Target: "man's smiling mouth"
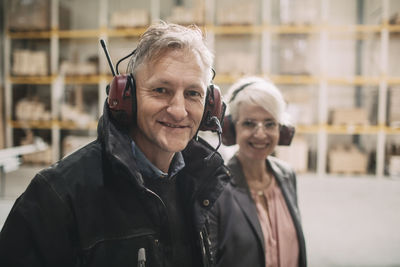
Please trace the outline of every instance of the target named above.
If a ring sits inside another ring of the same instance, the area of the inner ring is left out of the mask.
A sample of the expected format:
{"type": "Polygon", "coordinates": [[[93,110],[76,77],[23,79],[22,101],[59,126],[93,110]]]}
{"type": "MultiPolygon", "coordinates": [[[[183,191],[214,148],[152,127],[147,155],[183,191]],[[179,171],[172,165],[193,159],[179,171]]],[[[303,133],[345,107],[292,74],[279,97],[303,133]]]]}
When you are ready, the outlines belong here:
{"type": "Polygon", "coordinates": [[[163,122],[159,121],[161,122],[158,122],[164,126],[171,128],[187,128],[188,126],[183,125],[179,125],[163,122]]]}

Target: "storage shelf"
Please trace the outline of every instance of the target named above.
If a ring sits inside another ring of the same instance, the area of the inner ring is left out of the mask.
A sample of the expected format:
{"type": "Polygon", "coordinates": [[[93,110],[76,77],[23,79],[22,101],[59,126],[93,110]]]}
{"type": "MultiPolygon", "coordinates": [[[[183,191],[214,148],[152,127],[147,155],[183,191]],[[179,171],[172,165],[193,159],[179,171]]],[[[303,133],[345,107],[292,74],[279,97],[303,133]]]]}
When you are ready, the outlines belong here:
{"type": "MultiPolygon", "coordinates": [[[[379,33],[385,30],[395,33],[396,32],[400,32],[400,25],[387,25],[383,24],[375,25],[347,25],[343,26],[327,25],[210,25],[199,27],[218,35],[235,35],[256,34],[260,34],[263,32],[267,32],[275,34],[314,34],[323,32],[332,33],[379,33]]],[[[135,28],[120,28],[114,29],[110,28],[75,30],[60,30],[56,29],[44,31],[7,32],[9,38],[14,39],[48,39],[54,36],[65,39],[70,38],[97,38],[103,35],[106,35],[110,37],[139,37],[146,29],[146,27],[139,27],[135,28]]]]}
{"type": "MultiPolygon", "coordinates": [[[[328,84],[337,85],[378,85],[382,81],[387,81],[388,84],[400,84],[400,78],[390,78],[385,76],[377,77],[360,76],[344,77],[326,77],[320,76],[298,75],[285,75],[263,74],[259,74],[259,76],[263,76],[271,79],[274,83],[279,84],[298,84],[307,85],[317,84],[322,81],[326,81],[328,84]]],[[[232,83],[242,76],[240,75],[217,74],[215,79],[216,83],[232,83]]]]}
{"type": "Polygon", "coordinates": [[[380,132],[384,132],[386,134],[400,134],[400,127],[392,127],[381,125],[383,126],[369,125],[332,125],[323,124],[319,125],[296,125],[296,133],[305,134],[316,134],[320,132],[325,132],[328,134],[351,135],[368,135],[370,134],[375,135],[380,132]]]}
{"type": "Polygon", "coordinates": [[[329,84],[338,85],[379,85],[380,81],[386,79],[384,78],[376,77],[358,76],[355,76],[351,77],[330,77],[326,78],[326,79],[329,84]]]}
{"type": "Polygon", "coordinates": [[[296,134],[317,134],[322,128],[318,125],[296,125],[296,134]]]}
{"type": "Polygon", "coordinates": [[[111,81],[111,76],[101,75],[84,75],[80,76],[65,76],[65,83],[68,84],[97,84],[103,79],[110,79],[111,81]]]}
{"type": "Polygon", "coordinates": [[[400,78],[392,77],[388,77],[387,80],[388,84],[391,85],[400,85],[400,78]]]}
{"type": "Polygon", "coordinates": [[[77,123],[70,121],[61,121],[57,120],[47,121],[19,121],[11,120],[7,122],[14,128],[25,129],[29,128],[30,129],[49,129],[58,128],[61,130],[93,130],[97,129],[97,121],[95,121],[91,122],[86,125],[78,125],[77,123]]]}
{"type": "Polygon", "coordinates": [[[379,126],[361,125],[326,125],[324,127],[327,133],[330,134],[351,135],[361,135],[372,134],[376,134],[379,132],[380,128],[379,126]]]}
{"type": "Polygon", "coordinates": [[[58,127],[63,130],[96,130],[98,122],[97,121],[93,121],[89,123],[86,125],[80,125],[74,122],[70,121],[55,121],[54,124],[58,127]]]}
{"type": "MultiPolygon", "coordinates": [[[[14,84],[52,84],[54,80],[58,78],[60,76],[56,75],[52,75],[54,76],[14,76],[8,77],[9,81],[14,84]]],[[[78,76],[66,76],[65,75],[64,80],[66,84],[97,84],[102,80],[106,79],[105,80],[109,81],[113,78],[112,77],[111,75],[80,75],[82,76],[76,75],[78,76]]]]}
{"type": "Polygon", "coordinates": [[[16,84],[52,84],[56,77],[57,76],[12,76],[8,77],[8,79],[11,83],[16,84]]]}
{"type": "Polygon", "coordinates": [[[397,33],[400,32],[400,25],[387,25],[389,26],[385,26],[385,30],[387,28],[389,32],[393,33],[397,33]]]}
{"type": "Polygon", "coordinates": [[[53,33],[58,35],[59,38],[63,39],[74,38],[97,38],[100,36],[101,36],[102,31],[99,29],[94,29],[92,30],[66,30],[54,31],[53,33]]]}
{"type": "MultiPolygon", "coordinates": [[[[227,51],[227,55],[238,52],[244,54],[250,49],[253,53],[249,59],[252,68],[245,69],[247,65],[234,71],[219,71],[217,59],[215,83],[226,87],[243,77],[240,73],[255,72],[247,75],[256,75],[270,79],[280,87],[290,90],[293,98],[300,97],[297,108],[301,109],[306,101],[313,101],[311,112],[305,114],[312,117],[302,123],[315,123],[310,125],[296,125],[296,134],[303,134],[313,148],[313,166],[306,174],[331,177],[336,175],[327,173],[328,143],[337,140],[352,140],[356,142],[371,138],[375,141],[368,145],[376,154],[375,175],[384,178],[386,163],[385,145],[392,140],[397,140],[400,133],[400,127],[391,127],[386,125],[389,101],[387,99],[389,87],[400,85],[400,78],[391,66],[393,62],[390,53],[397,50],[397,43],[400,39],[400,25],[389,25],[388,10],[392,14],[391,1],[385,1],[375,6],[374,20],[377,24],[367,20],[369,24],[337,25],[329,11],[338,12],[331,7],[347,8],[352,5],[332,3],[319,5],[315,19],[309,23],[303,22],[304,18],[292,18],[285,24],[276,24],[278,14],[270,14],[269,10],[277,4],[272,1],[266,0],[258,0],[261,8],[255,10],[256,20],[258,24],[238,25],[224,25],[222,20],[216,17],[216,8],[220,8],[215,1],[205,1],[204,24],[199,26],[205,33],[212,49],[216,51],[216,60],[222,53],[217,51],[220,46],[233,44],[227,51]],[[372,116],[378,125],[331,125],[327,124],[331,102],[329,98],[333,88],[344,87],[345,95],[355,99],[344,99],[343,106],[360,105],[371,102],[375,105],[372,116]],[[305,67],[282,67],[285,59],[283,52],[296,52],[295,45],[303,50],[305,67]],[[330,49],[345,49],[343,58],[332,58],[330,49]],[[367,96],[374,99],[362,99],[365,87],[371,87],[374,94],[367,96]],[[303,20],[294,26],[289,21],[303,20]],[[347,138],[353,135],[360,135],[360,138],[347,138]],[[295,90],[306,90],[305,95],[295,90]],[[365,62],[372,63],[365,68],[365,62]],[[288,73],[302,73],[296,76],[288,73]],[[296,39],[298,43],[289,43],[296,39]]],[[[70,27],[78,30],[63,30],[69,27],[62,25],[58,12],[53,12],[62,5],[61,0],[49,0],[54,9],[50,13],[50,30],[15,32],[5,29],[5,56],[10,62],[5,63],[5,86],[6,118],[13,118],[12,102],[21,98],[24,91],[34,92],[38,90],[15,90],[24,87],[12,85],[49,85],[51,117],[56,119],[61,112],[60,94],[65,93],[69,101],[81,101],[85,106],[89,93],[98,96],[97,103],[89,103],[98,106],[96,112],[101,113],[105,97],[105,87],[112,79],[104,54],[96,39],[101,38],[108,39],[112,51],[113,61],[125,54],[125,49],[144,33],[147,27],[111,28],[107,16],[119,7],[111,7],[109,1],[97,1],[98,12],[90,13],[93,17],[89,24],[79,18],[82,13],[78,5],[68,6],[71,16],[70,27]],[[34,48],[45,43],[49,76],[13,76],[11,62],[13,49],[22,49],[25,40],[34,48]],[[98,73],[92,75],[60,76],[60,59],[71,62],[84,60],[99,57],[98,73]],[[60,92],[60,87],[67,85],[66,92],[60,92]],[[74,85],[86,85],[77,90],[74,85]],[[90,24],[91,29],[82,29],[90,24]],[[80,99],[75,96],[80,91],[80,99]],[[90,87],[90,92],[86,91],[86,87],[90,87]]],[[[63,135],[62,130],[94,130],[97,126],[96,120],[84,126],[68,121],[55,120],[48,121],[27,121],[8,120],[6,131],[8,146],[15,145],[12,129],[46,129],[50,131],[54,161],[60,158],[60,141],[63,135]]],[[[163,7],[174,4],[153,0],[151,4],[150,21],[156,21],[161,18],[168,17],[168,10],[163,7]]],[[[356,22],[359,15],[354,10],[341,14],[347,21],[356,22]]],[[[371,11],[366,4],[366,11],[371,11]]],[[[184,5],[189,3],[184,0],[184,5]]]]}
{"type": "Polygon", "coordinates": [[[264,75],[265,77],[269,77],[274,83],[279,84],[317,84],[321,78],[315,77],[316,76],[298,75],[264,75]]]}
{"type": "Polygon", "coordinates": [[[49,39],[54,35],[54,31],[35,31],[17,32],[9,32],[11,31],[7,32],[9,38],[12,39],[49,39]]]}
{"type": "Polygon", "coordinates": [[[52,121],[13,121],[11,120],[7,122],[14,128],[25,129],[52,129],[54,126],[54,122],[52,121]]]}
{"type": "Polygon", "coordinates": [[[135,28],[117,29],[108,29],[106,32],[109,37],[138,37],[145,32],[146,28],[145,27],[141,27],[139,28],[135,28]]]}
{"type": "Polygon", "coordinates": [[[386,127],[385,128],[385,133],[389,135],[399,135],[400,133],[400,126],[398,127],[392,127],[388,126],[386,127]]]}
{"type": "Polygon", "coordinates": [[[259,34],[265,29],[261,26],[251,25],[226,25],[222,26],[208,25],[206,28],[207,31],[211,31],[215,34],[222,35],[234,35],[253,34],[259,34]]]}
{"type": "MultiPolygon", "coordinates": [[[[277,75],[259,74],[259,76],[267,77],[277,84],[317,84],[321,81],[325,80],[328,84],[341,85],[379,85],[380,81],[385,81],[389,84],[395,85],[400,84],[400,78],[390,77],[385,76],[379,77],[358,76],[348,77],[326,77],[318,76],[296,75],[277,75]]],[[[19,84],[51,84],[58,75],[54,75],[52,76],[11,76],[8,78],[12,83],[19,84]]],[[[84,75],[78,76],[65,76],[65,82],[71,84],[77,83],[86,84],[94,84],[99,83],[101,79],[112,80],[112,75],[84,75]]],[[[217,83],[225,84],[232,83],[243,75],[217,74],[214,80],[217,83]]]]}
{"type": "Polygon", "coordinates": [[[265,26],[264,29],[266,31],[277,34],[313,34],[321,32],[324,28],[320,26],[316,25],[295,25],[297,26],[291,25],[272,25],[270,26],[265,26]]]}

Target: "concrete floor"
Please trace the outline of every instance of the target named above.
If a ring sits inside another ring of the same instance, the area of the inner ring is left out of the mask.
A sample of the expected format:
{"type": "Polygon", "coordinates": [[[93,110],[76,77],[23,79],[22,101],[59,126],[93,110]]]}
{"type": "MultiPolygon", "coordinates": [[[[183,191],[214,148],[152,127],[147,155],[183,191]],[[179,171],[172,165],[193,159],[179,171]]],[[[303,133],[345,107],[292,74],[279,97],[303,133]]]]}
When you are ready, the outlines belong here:
{"type": "MultiPolygon", "coordinates": [[[[305,176],[298,176],[298,184],[299,204],[301,209],[303,224],[307,245],[309,266],[380,266],[400,266],[400,180],[396,180],[369,178],[359,178],[337,177],[321,178],[305,176]]],[[[6,179],[6,190],[5,197],[0,200],[0,227],[2,226],[15,199],[25,188],[33,176],[41,168],[37,167],[22,167],[17,171],[7,174],[6,179]]]]}

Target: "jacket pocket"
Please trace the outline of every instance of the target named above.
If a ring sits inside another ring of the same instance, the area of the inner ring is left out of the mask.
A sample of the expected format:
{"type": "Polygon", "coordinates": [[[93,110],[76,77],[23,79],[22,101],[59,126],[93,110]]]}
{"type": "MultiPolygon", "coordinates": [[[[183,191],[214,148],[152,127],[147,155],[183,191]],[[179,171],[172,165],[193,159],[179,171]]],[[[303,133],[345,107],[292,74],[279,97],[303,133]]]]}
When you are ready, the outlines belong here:
{"type": "Polygon", "coordinates": [[[81,254],[83,266],[116,266],[120,267],[129,266],[137,266],[138,260],[138,253],[141,248],[144,248],[146,259],[146,267],[157,266],[163,266],[162,258],[163,259],[162,251],[159,244],[159,240],[155,231],[142,229],[143,230],[116,236],[111,236],[100,238],[93,242],[93,244],[83,249],[81,254]]]}

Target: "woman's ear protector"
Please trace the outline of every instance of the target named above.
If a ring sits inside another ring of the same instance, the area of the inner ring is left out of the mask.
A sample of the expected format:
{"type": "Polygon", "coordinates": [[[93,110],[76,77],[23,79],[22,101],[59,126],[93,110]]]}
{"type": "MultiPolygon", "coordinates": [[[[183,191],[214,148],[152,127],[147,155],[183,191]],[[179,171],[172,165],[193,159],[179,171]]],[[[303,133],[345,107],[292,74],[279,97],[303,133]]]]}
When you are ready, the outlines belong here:
{"type": "MultiPolygon", "coordinates": [[[[236,135],[235,126],[231,115],[225,116],[223,121],[222,136],[222,143],[227,146],[231,146],[236,144],[236,135]]],[[[280,125],[280,134],[279,138],[278,145],[286,146],[290,145],[295,133],[295,127],[288,125],[280,125]]],[[[239,92],[249,85],[254,84],[253,83],[247,83],[240,87],[232,93],[231,100],[230,98],[229,103],[233,101],[239,92]]]]}
{"type": "MultiPolygon", "coordinates": [[[[118,70],[118,66],[120,62],[131,56],[136,52],[134,51],[125,57],[119,60],[116,66],[116,71],[115,71],[108,52],[104,40],[99,40],[104,50],[113,75],[113,79],[107,87],[107,96],[108,94],[107,102],[113,118],[120,126],[128,127],[134,123],[136,123],[137,114],[136,87],[134,78],[132,74],[119,74],[118,70]]],[[[222,100],[222,95],[220,90],[215,84],[210,84],[207,89],[203,117],[200,125],[199,130],[205,131],[222,132],[221,123],[224,117],[226,105],[222,100]]]]}

